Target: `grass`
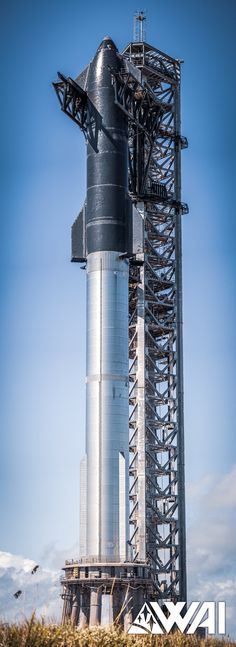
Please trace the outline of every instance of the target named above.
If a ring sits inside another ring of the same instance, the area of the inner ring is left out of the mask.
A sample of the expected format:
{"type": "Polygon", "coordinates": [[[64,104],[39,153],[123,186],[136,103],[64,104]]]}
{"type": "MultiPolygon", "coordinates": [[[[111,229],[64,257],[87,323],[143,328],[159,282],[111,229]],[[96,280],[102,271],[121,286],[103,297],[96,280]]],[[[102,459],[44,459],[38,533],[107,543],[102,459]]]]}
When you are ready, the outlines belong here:
{"type": "Polygon", "coordinates": [[[52,624],[47,624],[42,620],[37,620],[33,614],[31,619],[17,624],[0,623],[0,647],[227,647],[236,647],[236,643],[228,639],[221,640],[214,638],[199,639],[194,636],[182,635],[178,633],[166,636],[143,636],[127,635],[115,626],[108,629],[99,627],[91,629],[85,629],[80,631],[70,625],[63,626],[52,624]]]}

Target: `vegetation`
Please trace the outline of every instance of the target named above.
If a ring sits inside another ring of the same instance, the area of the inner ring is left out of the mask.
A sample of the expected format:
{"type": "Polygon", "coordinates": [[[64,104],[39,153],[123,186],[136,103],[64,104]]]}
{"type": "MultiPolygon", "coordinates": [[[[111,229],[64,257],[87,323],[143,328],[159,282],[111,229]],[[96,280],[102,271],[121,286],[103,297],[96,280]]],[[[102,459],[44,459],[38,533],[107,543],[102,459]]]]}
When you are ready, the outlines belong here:
{"type": "Polygon", "coordinates": [[[16,624],[0,623],[0,647],[227,647],[236,647],[236,643],[228,639],[220,640],[214,638],[200,639],[194,636],[188,636],[177,633],[167,636],[129,636],[116,627],[105,629],[100,627],[79,631],[78,628],[72,628],[71,625],[63,626],[52,624],[47,624],[43,621],[38,621],[33,614],[30,620],[26,620],[22,623],[16,624]]]}

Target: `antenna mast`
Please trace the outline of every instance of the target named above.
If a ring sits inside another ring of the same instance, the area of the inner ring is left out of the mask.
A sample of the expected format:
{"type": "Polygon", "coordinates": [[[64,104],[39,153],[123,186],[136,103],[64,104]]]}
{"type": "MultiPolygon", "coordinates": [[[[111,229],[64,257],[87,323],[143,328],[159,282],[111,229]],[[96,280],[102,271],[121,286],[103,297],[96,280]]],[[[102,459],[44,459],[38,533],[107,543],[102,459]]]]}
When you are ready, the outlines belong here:
{"type": "Polygon", "coordinates": [[[146,40],[146,30],[145,26],[146,18],[146,11],[141,11],[139,10],[135,12],[134,17],[133,34],[133,38],[134,42],[142,42],[146,40]]]}

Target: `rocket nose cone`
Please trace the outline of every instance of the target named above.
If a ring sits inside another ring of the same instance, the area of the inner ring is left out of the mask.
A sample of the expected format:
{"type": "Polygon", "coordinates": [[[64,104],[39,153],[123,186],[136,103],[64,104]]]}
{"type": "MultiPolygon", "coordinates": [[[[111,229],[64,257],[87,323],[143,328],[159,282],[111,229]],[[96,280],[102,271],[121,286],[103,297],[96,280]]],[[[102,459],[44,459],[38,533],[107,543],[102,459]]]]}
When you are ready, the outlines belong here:
{"type": "Polygon", "coordinates": [[[117,52],[118,50],[111,37],[109,36],[105,36],[102,41],[97,51],[101,51],[103,49],[109,49],[117,52]]]}

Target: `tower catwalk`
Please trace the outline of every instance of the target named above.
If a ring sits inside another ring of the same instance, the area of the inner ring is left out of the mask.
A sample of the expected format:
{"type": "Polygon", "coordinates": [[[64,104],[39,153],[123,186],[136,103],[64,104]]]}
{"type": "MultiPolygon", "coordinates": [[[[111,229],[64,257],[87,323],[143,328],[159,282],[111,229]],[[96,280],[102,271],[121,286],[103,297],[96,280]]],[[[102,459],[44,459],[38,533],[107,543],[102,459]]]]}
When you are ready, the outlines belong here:
{"type": "Polygon", "coordinates": [[[116,617],[127,628],[137,615],[145,600],[186,601],[185,510],[183,393],[181,215],[188,212],[187,205],[181,202],[181,177],[180,156],[188,141],[180,133],[180,62],[166,55],[144,42],[132,42],[120,55],[110,37],[105,37],[93,60],[75,81],[60,74],[54,85],[62,110],[80,126],[87,140],[87,193],[85,203],[72,228],[72,261],[86,263],[87,290],[86,455],[81,464],[80,559],[65,562],[63,580],[63,622],[69,619],[80,626],[111,623],[116,617]]]}

